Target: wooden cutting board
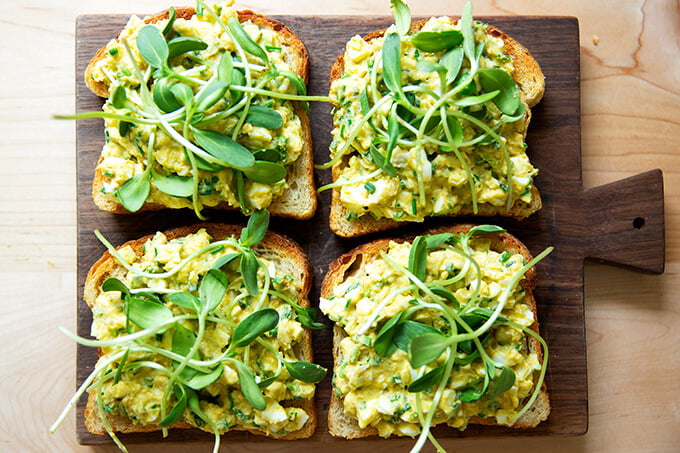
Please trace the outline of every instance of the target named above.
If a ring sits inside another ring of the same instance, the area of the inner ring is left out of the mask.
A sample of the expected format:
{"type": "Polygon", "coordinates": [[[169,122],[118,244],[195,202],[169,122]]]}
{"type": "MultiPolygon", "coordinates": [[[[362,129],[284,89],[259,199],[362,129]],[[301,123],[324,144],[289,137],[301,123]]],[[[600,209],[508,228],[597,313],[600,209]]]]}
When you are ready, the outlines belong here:
{"type": "MultiPolygon", "coordinates": [[[[590,258],[631,267],[645,272],[662,273],[664,266],[664,214],[662,173],[655,170],[597,188],[584,190],[581,177],[579,32],[577,19],[568,17],[488,17],[480,19],[497,26],[526,46],[538,60],[546,76],[546,92],[542,101],[534,110],[527,140],[530,158],[541,171],[535,182],[543,197],[544,208],[523,222],[501,219],[462,219],[468,221],[500,224],[522,240],[535,255],[551,244],[556,250],[538,265],[539,279],[536,295],[542,334],[551,347],[547,381],[552,407],[550,418],[533,430],[515,431],[507,428],[470,426],[464,433],[453,430],[434,430],[438,438],[453,437],[520,435],[584,434],[588,428],[588,405],[583,281],[585,259],[590,258]]],[[[98,228],[115,245],[161,230],[197,222],[192,212],[186,210],[123,215],[99,212],[92,202],[90,186],[94,170],[104,140],[102,120],[85,120],[77,123],[78,206],[78,334],[89,335],[91,312],[82,299],[83,285],[88,269],[105,251],[91,231],[98,228]]],[[[330,66],[351,36],[383,28],[391,23],[390,17],[336,16],[308,17],[281,16],[276,18],[297,32],[308,47],[311,60],[309,93],[327,94],[330,66]]],[[[322,194],[317,215],[307,222],[272,220],[272,229],[295,238],[310,256],[316,274],[310,298],[317,305],[320,285],[329,263],[351,248],[374,238],[421,231],[424,227],[444,223],[436,220],[354,240],[336,238],[328,228],[330,192],[322,194]]],[[[86,15],[78,18],[76,52],[76,107],[78,112],[99,110],[103,102],[87,89],[82,78],[85,67],[98,48],[118,33],[129,17],[117,15],[86,15]]],[[[328,434],[326,421],[331,385],[329,377],[319,385],[317,393],[318,429],[313,438],[294,443],[305,448],[342,446],[341,440],[335,440],[328,434]]],[[[331,123],[330,106],[314,102],[311,117],[316,162],[327,162],[331,123]]],[[[314,332],[315,361],[332,370],[331,342],[332,329],[314,332]]],[[[79,346],[77,354],[77,380],[79,385],[91,371],[96,360],[96,350],[79,346]]],[[[77,406],[77,437],[81,444],[109,443],[108,437],[88,434],[83,422],[84,396],[77,406]]],[[[202,440],[212,442],[211,434],[180,430],[169,437],[176,441],[202,440]]],[[[230,433],[225,437],[231,446],[246,442],[277,442],[243,433],[230,433]]],[[[245,221],[240,214],[208,211],[209,220],[232,223],[245,221]]],[[[126,443],[160,440],[159,434],[121,436],[126,443]]],[[[316,185],[329,183],[331,171],[316,171],[316,185]]]]}

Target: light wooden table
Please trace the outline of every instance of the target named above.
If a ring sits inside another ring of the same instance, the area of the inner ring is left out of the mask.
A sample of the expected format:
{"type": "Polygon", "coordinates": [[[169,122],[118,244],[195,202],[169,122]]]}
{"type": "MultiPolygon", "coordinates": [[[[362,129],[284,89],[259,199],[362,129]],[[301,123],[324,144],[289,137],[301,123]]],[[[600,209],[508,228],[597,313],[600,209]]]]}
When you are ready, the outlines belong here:
{"type": "MultiPolygon", "coordinates": [[[[585,436],[570,438],[517,438],[460,440],[446,443],[450,451],[460,452],[633,452],[671,452],[680,449],[680,292],[677,284],[680,256],[677,228],[680,214],[680,17],[677,1],[535,1],[480,0],[475,3],[475,15],[574,15],[580,19],[582,90],[582,138],[584,183],[589,188],[651,169],[662,168],[665,180],[666,220],[666,274],[654,277],[598,264],[586,265],[586,297],[590,430],[585,436]]],[[[46,431],[74,390],[75,345],[57,331],[57,325],[75,329],[75,166],[74,123],[50,120],[50,114],[74,111],[74,18],[81,13],[155,12],[168,6],[164,0],[119,0],[115,2],[77,0],[12,2],[1,0],[0,53],[2,80],[0,87],[0,257],[0,329],[2,352],[0,367],[0,452],[84,451],[115,451],[114,447],[81,447],[75,441],[75,418],[72,414],[54,436],[46,431]]],[[[353,1],[309,0],[287,1],[257,0],[236,4],[266,14],[388,14],[388,0],[353,1]]],[[[458,14],[464,1],[412,0],[413,15],[458,14]]],[[[341,451],[363,451],[369,448],[380,449],[380,443],[342,443],[341,451]]],[[[254,444],[248,451],[286,450],[286,444],[254,444]]],[[[186,446],[166,445],[162,448],[169,453],[187,450],[186,446]]],[[[132,451],[155,451],[159,445],[137,445],[132,451]]],[[[209,452],[209,443],[192,445],[209,452]]],[[[396,444],[406,450],[411,440],[396,444]]]]}

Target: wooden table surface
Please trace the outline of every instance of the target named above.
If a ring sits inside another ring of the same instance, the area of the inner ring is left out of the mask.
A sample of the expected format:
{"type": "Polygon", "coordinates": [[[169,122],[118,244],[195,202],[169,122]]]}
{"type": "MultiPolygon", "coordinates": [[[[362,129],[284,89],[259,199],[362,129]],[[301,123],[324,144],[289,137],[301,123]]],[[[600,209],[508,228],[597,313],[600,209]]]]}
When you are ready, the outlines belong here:
{"type": "MultiPolygon", "coordinates": [[[[588,434],[578,437],[528,437],[448,440],[444,442],[449,452],[536,451],[565,452],[676,452],[680,443],[680,292],[676,283],[680,267],[680,246],[676,230],[680,214],[680,14],[678,2],[664,1],[498,1],[476,0],[475,15],[575,15],[580,21],[581,59],[582,164],[585,188],[594,187],[655,168],[663,170],[666,207],[666,274],[647,275],[595,263],[585,265],[585,291],[590,428],[588,434]]],[[[75,389],[75,344],[58,332],[57,325],[75,330],[76,270],[76,195],[74,123],[51,120],[50,115],[74,111],[74,21],[78,14],[154,12],[169,6],[164,0],[121,0],[114,2],[76,0],[3,2],[0,23],[0,59],[4,82],[0,87],[0,285],[6,292],[0,307],[0,337],[3,350],[0,372],[0,452],[79,451],[116,452],[115,447],[82,447],[76,443],[74,413],[53,436],[47,430],[75,389]]],[[[236,4],[265,14],[388,14],[388,1],[256,0],[236,4]]],[[[464,1],[411,0],[412,15],[458,14],[464,1]]],[[[335,443],[327,450],[354,452],[386,448],[379,440],[335,443]]],[[[249,445],[247,451],[288,451],[290,446],[283,442],[249,445]]],[[[155,452],[159,444],[131,445],[132,452],[155,452]]],[[[390,447],[407,452],[411,439],[390,443],[390,447]]],[[[164,444],[167,453],[187,451],[187,445],[164,444]]],[[[198,451],[210,451],[210,439],[206,443],[190,444],[198,451]]]]}

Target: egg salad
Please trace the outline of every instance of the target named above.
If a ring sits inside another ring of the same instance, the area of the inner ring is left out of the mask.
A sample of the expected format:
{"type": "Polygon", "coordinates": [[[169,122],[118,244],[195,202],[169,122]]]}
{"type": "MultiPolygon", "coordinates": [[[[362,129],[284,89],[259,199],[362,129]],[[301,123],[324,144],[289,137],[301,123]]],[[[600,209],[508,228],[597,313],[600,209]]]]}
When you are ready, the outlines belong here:
{"type": "Polygon", "coordinates": [[[387,242],[377,251],[362,253],[355,264],[347,268],[344,278],[321,300],[320,309],[343,330],[333,374],[333,392],[342,400],[345,414],[355,420],[360,428],[375,428],[380,436],[420,436],[424,442],[431,426],[443,423],[462,430],[474,419],[485,418],[497,424],[512,425],[527,409],[541,388],[546,358],[536,346],[534,327],[536,320],[525,284],[525,274],[546,252],[527,264],[524,254],[496,250],[487,234],[502,232],[498,227],[485,227],[458,234],[447,233],[421,236],[410,242],[387,242]]]}
{"type": "MultiPolygon", "coordinates": [[[[308,306],[306,295],[309,289],[303,258],[288,258],[295,251],[280,237],[265,238],[269,217],[266,211],[256,211],[239,238],[231,236],[216,241],[203,227],[190,234],[172,233],[171,237],[161,232],[144,241],[134,241],[116,250],[97,232],[111,255],[95,265],[85,285],[85,297],[92,311],[91,340],[66,333],[81,345],[99,347],[100,359],[53,427],[53,432],[84,391],[90,392],[85,422],[89,430],[98,433],[108,432],[121,449],[125,450],[114,432],[137,432],[136,425],[157,430],[172,427],[195,427],[212,433],[216,436],[215,451],[219,449],[220,434],[233,430],[247,430],[274,437],[308,437],[315,424],[313,401],[315,386],[326,374],[326,369],[306,360],[312,357],[309,329],[323,328],[315,320],[316,312],[308,306]]],[[[222,235],[222,225],[210,230],[222,235]]]]}
{"type": "MultiPolygon", "coordinates": [[[[280,370],[278,355],[288,360],[297,360],[295,349],[302,341],[303,327],[296,319],[292,307],[281,298],[265,295],[267,300],[262,302],[248,293],[235,261],[223,267],[229,283],[226,294],[205,327],[203,339],[196,353],[196,360],[214,363],[222,368],[221,377],[203,389],[199,396],[200,409],[221,432],[236,426],[262,430],[276,437],[300,429],[309,416],[302,408],[282,406],[282,401],[313,398],[315,385],[290,378],[287,372],[280,370]],[[265,334],[263,343],[255,343],[246,351],[239,351],[238,357],[262,380],[277,376],[263,391],[267,407],[258,411],[249,404],[241,391],[236,365],[219,361],[229,345],[235,326],[264,305],[278,312],[280,318],[275,331],[265,334]]],[[[142,351],[128,354],[127,364],[151,361],[161,367],[134,366],[122,371],[120,381],[107,380],[101,387],[101,400],[107,413],[124,414],[137,424],[158,424],[161,420],[161,400],[169,382],[167,370],[172,367],[173,359],[157,352],[142,351]]],[[[186,258],[214,242],[204,229],[194,234],[168,241],[164,233],[158,233],[144,245],[144,253],[140,258],[128,247],[119,252],[134,269],[148,273],[162,273],[175,268],[186,258]]],[[[234,245],[224,244],[194,257],[174,275],[161,279],[130,272],[118,279],[134,293],[141,288],[157,294],[172,294],[176,292],[196,293],[201,278],[220,258],[240,252],[234,245]]],[[[113,340],[126,332],[126,307],[120,292],[110,291],[99,294],[92,307],[93,316],[92,335],[101,340],[113,340]]],[[[260,258],[264,262],[258,277],[262,280],[268,271],[272,290],[296,301],[299,289],[292,277],[281,273],[273,262],[260,258]]],[[[178,331],[175,327],[146,340],[152,349],[173,350],[172,343],[178,331]]],[[[182,420],[194,426],[210,430],[209,424],[188,410],[182,420]]],[[[196,332],[197,320],[189,317],[176,321],[183,331],[196,332]]],[[[181,317],[187,313],[186,308],[172,303],[166,303],[174,316],[181,317]]],[[[120,349],[114,347],[104,349],[103,361],[120,349]]]]}
{"type": "Polygon", "coordinates": [[[363,215],[400,221],[422,222],[426,217],[478,213],[481,206],[510,211],[516,203],[531,205],[533,179],[538,171],[529,161],[524,140],[528,123],[528,108],[520,99],[518,86],[512,78],[514,67],[513,57],[505,52],[503,39],[488,33],[488,25],[464,15],[461,20],[444,17],[434,17],[426,21],[418,31],[409,31],[410,21],[405,26],[391,25],[383,34],[366,39],[356,35],[348,42],[343,57],[343,73],[331,83],[330,94],[334,107],[330,165],[334,165],[333,183],[329,186],[338,192],[338,199],[347,212],[347,220],[352,221],[363,215]]]}
{"type": "Polygon", "coordinates": [[[193,207],[199,214],[201,208],[224,204],[247,213],[267,207],[287,189],[286,169],[295,163],[303,150],[306,139],[299,113],[303,111],[291,98],[305,94],[304,81],[291,65],[301,58],[287,37],[273,29],[249,20],[239,25],[237,12],[231,7],[233,1],[219,1],[211,6],[198,1],[196,14],[188,19],[173,16],[148,24],[136,16],[131,18],[117,39],[111,40],[89,74],[91,81],[109,86],[109,98],[103,107],[106,139],[97,168],[102,180],[99,192],[112,203],[120,203],[129,211],[137,211],[143,202],[171,208],[193,207]]]}

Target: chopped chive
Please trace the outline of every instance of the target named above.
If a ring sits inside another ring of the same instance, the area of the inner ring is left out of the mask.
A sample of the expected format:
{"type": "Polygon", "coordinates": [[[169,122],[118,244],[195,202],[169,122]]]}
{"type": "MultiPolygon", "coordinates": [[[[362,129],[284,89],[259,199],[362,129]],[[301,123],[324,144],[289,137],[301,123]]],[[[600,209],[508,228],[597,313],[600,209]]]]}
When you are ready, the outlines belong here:
{"type": "Polygon", "coordinates": [[[220,246],[211,251],[210,250],[210,254],[215,254],[223,250],[224,250],[224,245],[220,245],[220,246]]]}

